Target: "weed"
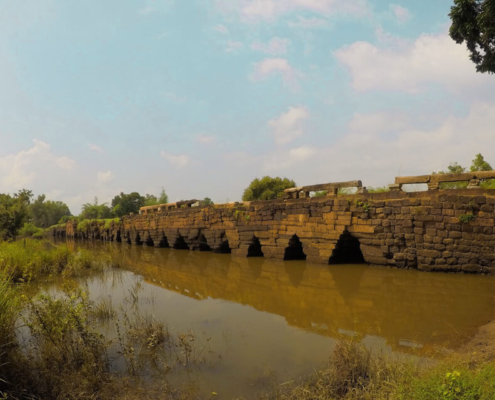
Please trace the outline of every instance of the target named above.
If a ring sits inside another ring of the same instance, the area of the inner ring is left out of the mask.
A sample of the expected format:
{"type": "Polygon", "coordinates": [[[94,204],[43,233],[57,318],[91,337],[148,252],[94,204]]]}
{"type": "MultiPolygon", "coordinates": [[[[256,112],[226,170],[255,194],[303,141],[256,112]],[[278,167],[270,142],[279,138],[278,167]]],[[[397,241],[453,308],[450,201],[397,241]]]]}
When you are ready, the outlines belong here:
{"type": "Polygon", "coordinates": [[[459,216],[459,221],[464,224],[466,224],[476,219],[476,216],[472,214],[466,214],[459,216]]]}
{"type": "Polygon", "coordinates": [[[370,211],[371,207],[367,200],[363,201],[356,199],[354,203],[355,206],[363,208],[363,211],[367,213],[370,211]]]}

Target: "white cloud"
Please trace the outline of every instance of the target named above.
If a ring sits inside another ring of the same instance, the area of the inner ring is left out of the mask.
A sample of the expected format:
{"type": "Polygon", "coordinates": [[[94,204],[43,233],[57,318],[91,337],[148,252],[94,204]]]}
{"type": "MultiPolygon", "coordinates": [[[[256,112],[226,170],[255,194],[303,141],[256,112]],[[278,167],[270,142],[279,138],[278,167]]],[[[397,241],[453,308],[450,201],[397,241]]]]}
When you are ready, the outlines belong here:
{"type": "Polygon", "coordinates": [[[197,137],[196,135],[196,140],[198,143],[205,144],[209,144],[213,143],[216,139],[216,137],[212,135],[198,135],[197,137]]]}
{"type": "Polygon", "coordinates": [[[288,111],[282,114],[278,117],[268,122],[268,126],[272,129],[276,145],[283,145],[292,141],[298,137],[304,134],[304,122],[309,116],[309,112],[307,108],[303,106],[299,107],[290,107],[288,111]]]}
{"type": "Polygon", "coordinates": [[[223,25],[219,24],[213,28],[214,30],[223,34],[228,34],[229,32],[227,28],[223,25]]]}
{"type": "Polygon", "coordinates": [[[403,24],[409,21],[412,17],[412,13],[408,9],[396,4],[390,4],[390,9],[394,16],[396,20],[399,24],[403,24]]]}
{"type": "Polygon", "coordinates": [[[288,21],[288,26],[292,28],[312,29],[317,28],[321,28],[326,27],[328,26],[328,22],[326,19],[322,18],[315,17],[307,18],[302,16],[298,16],[297,20],[288,21]]]}
{"type": "Polygon", "coordinates": [[[332,15],[338,13],[350,14],[359,16],[370,15],[370,7],[367,0],[355,0],[351,1],[347,0],[217,0],[216,4],[219,11],[225,14],[236,14],[246,22],[256,22],[264,20],[273,20],[285,14],[293,12],[309,11],[326,15],[332,15]]]}
{"type": "Polygon", "coordinates": [[[97,145],[90,143],[87,144],[89,149],[95,152],[102,153],[103,153],[103,151],[101,147],[97,145]]]}
{"type": "Polygon", "coordinates": [[[226,52],[234,52],[238,50],[243,47],[243,43],[241,42],[229,40],[225,49],[226,52]]]}
{"type": "Polygon", "coordinates": [[[57,156],[53,154],[50,147],[47,143],[34,139],[34,146],[27,150],[23,150],[15,154],[8,155],[0,158],[0,182],[4,190],[14,191],[23,187],[28,188],[42,175],[44,183],[53,179],[60,174],[68,174],[76,162],[66,156],[57,156]]]}
{"type": "Polygon", "coordinates": [[[165,159],[172,165],[177,168],[183,168],[189,164],[190,163],[190,159],[187,155],[181,154],[183,155],[173,155],[164,151],[161,151],[161,156],[165,159]]]}
{"type": "Polygon", "coordinates": [[[268,58],[254,65],[254,70],[250,77],[253,81],[260,81],[276,74],[280,74],[285,84],[293,88],[297,88],[299,79],[303,77],[303,74],[292,66],[285,58],[268,58]]]}
{"type": "Polygon", "coordinates": [[[107,183],[113,180],[114,180],[115,177],[112,171],[108,170],[110,171],[102,172],[98,172],[97,175],[97,180],[99,184],[102,184],[107,183]]]}
{"type": "Polygon", "coordinates": [[[251,46],[252,49],[258,51],[268,54],[274,55],[283,54],[287,54],[287,49],[291,42],[289,39],[285,39],[276,37],[274,37],[266,44],[258,42],[253,43],[251,46]]]}
{"type": "Polygon", "coordinates": [[[316,153],[315,149],[309,146],[301,146],[303,147],[294,148],[289,151],[289,157],[299,160],[303,160],[307,159],[316,153]]]}
{"type": "Polygon", "coordinates": [[[494,82],[491,77],[476,73],[474,65],[470,60],[468,52],[465,46],[458,45],[445,33],[437,35],[423,35],[412,43],[393,49],[375,46],[367,42],[356,42],[335,52],[337,59],[349,69],[352,77],[352,86],[356,91],[380,90],[403,91],[413,94],[431,88],[436,84],[440,84],[450,91],[470,91],[485,88],[488,84],[493,88],[494,82]]]}

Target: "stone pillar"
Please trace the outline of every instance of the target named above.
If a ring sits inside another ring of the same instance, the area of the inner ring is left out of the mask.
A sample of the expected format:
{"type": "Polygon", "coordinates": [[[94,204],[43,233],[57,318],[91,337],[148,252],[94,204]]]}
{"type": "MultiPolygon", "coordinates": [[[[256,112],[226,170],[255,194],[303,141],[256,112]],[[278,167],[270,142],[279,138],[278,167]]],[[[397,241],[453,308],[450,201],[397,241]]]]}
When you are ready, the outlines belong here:
{"type": "Polygon", "coordinates": [[[389,184],[389,190],[392,191],[401,191],[402,189],[402,184],[389,184]]]}
{"type": "Polygon", "coordinates": [[[428,186],[428,190],[435,190],[439,189],[439,182],[430,182],[426,185],[428,186]]]}

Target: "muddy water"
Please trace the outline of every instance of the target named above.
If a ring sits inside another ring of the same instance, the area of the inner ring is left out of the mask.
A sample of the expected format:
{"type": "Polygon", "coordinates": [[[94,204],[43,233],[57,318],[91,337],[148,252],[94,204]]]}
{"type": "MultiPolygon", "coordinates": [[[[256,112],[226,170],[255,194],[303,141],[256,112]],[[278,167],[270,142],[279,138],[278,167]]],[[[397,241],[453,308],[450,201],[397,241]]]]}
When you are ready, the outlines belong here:
{"type": "Polygon", "coordinates": [[[302,261],[274,261],[261,258],[234,258],[229,255],[122,245],[97,245],[91,248],[95,251],[118,251],[125,255],[125,268],[117,282],[112,273],[87,281],[91,295],[95,300],[109,295],[117,305],[136,282],[142,281],[145,301],[139,305],[164,321],[173,332],[194,332],[198,341],[206,345],[217,362],[213,368],[204,368],[192,378],[204,394],[216,391],[219,398],[250,397],[256,392],[260,377],[275,374],[281,382],[305,376],[327,361],[336,338],[340,335],[357,336],[365,345],[378,351],[428,356],[440,350],[454,349],[474,334],[478,328],[495,317],[495,277],[452,274],[439,274],[355,265],[326,266],[309,264],[302,261]]]}

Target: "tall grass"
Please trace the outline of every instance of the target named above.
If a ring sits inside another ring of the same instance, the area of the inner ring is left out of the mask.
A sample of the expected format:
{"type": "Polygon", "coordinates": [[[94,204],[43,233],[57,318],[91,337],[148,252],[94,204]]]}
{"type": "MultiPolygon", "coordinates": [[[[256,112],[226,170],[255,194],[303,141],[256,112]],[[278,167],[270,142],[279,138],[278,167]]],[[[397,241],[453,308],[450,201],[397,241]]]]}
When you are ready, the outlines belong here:
{"type": "Polygon", "coordinates": [[[307,379],[300,382],[289,382],[259,395],[259,399],[288,400],[321,400],[325,399],[340,400],[495,400],[495,362],[473,363],[469,357],[454,356],[434,363],[420,363],[411,360],[395,359],[383,354],[373,354],[360,343],[349,339],[341,339],[335,346],[328,367],[315,373],[307,379]]]}
{"type": "Polygon", "coordinates": [[[63,273],[67,275],[76,275],[91,268],[101,268],[105,262],[88,250],[80,249],[73,251],[64,245],[54,245],[48,242],[25,239],[24,240],[15,242],[0,242],[0,272],[10,276],[13,281],[18,282],[34,281],[45,275],[51,275],[63,273]]]}

